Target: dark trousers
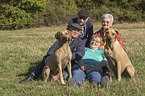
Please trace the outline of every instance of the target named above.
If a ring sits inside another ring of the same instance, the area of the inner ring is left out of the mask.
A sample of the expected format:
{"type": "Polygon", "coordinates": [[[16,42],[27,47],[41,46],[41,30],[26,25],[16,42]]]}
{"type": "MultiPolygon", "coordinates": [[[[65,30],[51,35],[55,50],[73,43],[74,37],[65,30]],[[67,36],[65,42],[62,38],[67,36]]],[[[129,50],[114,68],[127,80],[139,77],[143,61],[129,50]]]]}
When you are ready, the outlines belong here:
{"type": "Polygon", "coordinates": [[[34,71],[35,77],[36,80],[39,76],[40,75],[42,74],[43,69],[45,65],[45,59],[44,59],[39,63],[38,64],[35,69],[34,71]]]}
{"type": "Polygon", "coordinates": [[[36,80],[39,76],[40,75],[42,74],[43,69],[45,65],[45,59],[53,53],[55,49],[58,44],[57,40],[49,49],[47,53],[43,58],[43,60],[39,63],[38,64],[33,72],[34,72],[35,76],[35,78],[36,80]]]}

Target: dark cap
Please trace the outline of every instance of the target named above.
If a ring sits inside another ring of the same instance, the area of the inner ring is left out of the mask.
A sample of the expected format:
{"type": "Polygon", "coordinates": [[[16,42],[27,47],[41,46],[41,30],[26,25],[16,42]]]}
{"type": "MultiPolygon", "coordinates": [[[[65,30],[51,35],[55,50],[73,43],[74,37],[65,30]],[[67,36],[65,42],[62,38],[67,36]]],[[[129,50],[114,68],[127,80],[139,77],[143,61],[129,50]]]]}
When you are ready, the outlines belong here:
{"type": "Polygon", "coordinates": [[[89,17],[89,12],[86,10],[81,10],[78,12],[78,16],[81,17],[87,17],[85,18],[89,17]]]}
{"type": "Polygon", "coordinates": [[[72,23],[70,28],[69,29],[69,30],[73,30],[80,31],[82,30],[82,26],[81,28],[80,24],[76,23],[72,23]]]}

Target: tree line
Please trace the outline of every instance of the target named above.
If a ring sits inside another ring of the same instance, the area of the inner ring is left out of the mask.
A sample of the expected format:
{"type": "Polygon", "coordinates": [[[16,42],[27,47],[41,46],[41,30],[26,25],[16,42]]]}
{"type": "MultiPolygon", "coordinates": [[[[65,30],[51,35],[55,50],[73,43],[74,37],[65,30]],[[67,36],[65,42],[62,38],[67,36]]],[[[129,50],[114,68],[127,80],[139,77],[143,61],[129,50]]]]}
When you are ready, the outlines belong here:
{"type": "Polygon", "coordinates": [[[14,29],[14,30],[18,29],[34,27],[47,26],[62,25],[67,23],[73,18],[77,16],[77,12],[81,9],[85,9],[89,11],[90,15],[90,19],[95,22],[98,22],[103,14],[109,13],[113,15],[114,17],[114,23],[118,23],[127,22],[131,23],[136,22],[145,21],[145,1],[143,0],[1,0],[0,3],[0,29],[5,29],[9,30],[14,29]]]}

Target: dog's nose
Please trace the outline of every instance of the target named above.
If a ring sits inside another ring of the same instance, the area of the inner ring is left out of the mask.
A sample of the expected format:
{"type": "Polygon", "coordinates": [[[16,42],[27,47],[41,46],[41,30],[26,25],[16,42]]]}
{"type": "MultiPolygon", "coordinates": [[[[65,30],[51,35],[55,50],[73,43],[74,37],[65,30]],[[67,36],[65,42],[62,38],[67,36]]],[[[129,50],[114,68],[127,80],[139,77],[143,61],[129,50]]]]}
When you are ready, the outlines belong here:
{"type": "Polygon", "coordinates": [[[111,40],[111,37],[108,37],[107,40],[111,40]]]}
{"type": "Polygon", "coordinates": [[[63,41],[67,41],[67,37],[63,37],[63,41]]]}
{"type": "Polygon", "coordinates": [[[111,41],[110,42],[112,41],[110,36],[109,38],[108,36],[107,41],[111,41]]]}

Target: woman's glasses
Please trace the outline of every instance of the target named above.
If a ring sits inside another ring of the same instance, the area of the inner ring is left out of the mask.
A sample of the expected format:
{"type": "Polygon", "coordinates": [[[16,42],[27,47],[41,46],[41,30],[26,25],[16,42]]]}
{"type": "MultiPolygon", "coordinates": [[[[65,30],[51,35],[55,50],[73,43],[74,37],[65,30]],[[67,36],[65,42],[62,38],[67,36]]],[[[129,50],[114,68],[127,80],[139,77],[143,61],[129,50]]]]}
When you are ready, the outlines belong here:
{"type": "Polygon", "coordinates": [[[91,42],[100,43],[102,42],[99,40],[92,39],[91,42]]]}

